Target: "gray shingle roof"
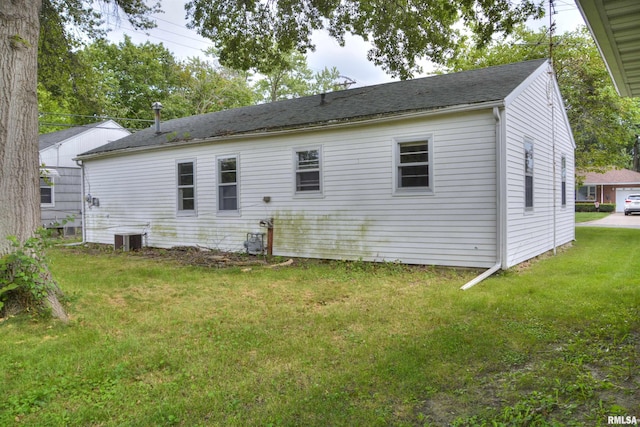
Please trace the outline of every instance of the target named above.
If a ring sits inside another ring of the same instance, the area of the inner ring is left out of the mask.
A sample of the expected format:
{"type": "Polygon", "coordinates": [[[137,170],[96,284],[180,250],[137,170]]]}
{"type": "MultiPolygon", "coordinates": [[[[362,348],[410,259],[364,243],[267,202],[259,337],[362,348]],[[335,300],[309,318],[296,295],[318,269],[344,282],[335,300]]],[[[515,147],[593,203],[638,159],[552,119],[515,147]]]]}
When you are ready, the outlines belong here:
{"type": "Polygon", "coordinates": [[[105,121],[98,123],[83,125],[44,134],[39,135],[39,150],[42,150],[58,143],[66,140],[83,133],[89,130],[97,127],[107,122],[105,121]]]}
{"type": "Polygon", "coordinates": [[[80,155],[81,156],[135,148],[179,144],[180,140],[203,139],[268,131],[300,128],[344,121],[389,116],[412,112],[434,110],[461,105],[468,105],[503,100],[520,84],[547,60],[540,59],[512,64],[396,82],[358,88],[246,107],[170,120],[162,123],[160,134],[156,133],[154,127],[142,130],[80,155]]]}

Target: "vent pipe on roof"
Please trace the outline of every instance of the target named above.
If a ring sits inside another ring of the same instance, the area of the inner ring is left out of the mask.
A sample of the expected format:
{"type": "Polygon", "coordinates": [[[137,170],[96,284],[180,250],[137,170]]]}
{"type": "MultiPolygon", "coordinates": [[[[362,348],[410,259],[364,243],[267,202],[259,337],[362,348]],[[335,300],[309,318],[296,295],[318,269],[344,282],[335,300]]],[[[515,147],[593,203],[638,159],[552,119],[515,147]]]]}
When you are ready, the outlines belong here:
{"type": "Polygon", "coordinates": [[[154,110],[155,122],[155,127],[156,133],[160,133],[160,112],[163,107],[161,103],[159,102],[154,102],[152,105],[152,109],[154,110]]]}
{"type": "Polygon", "coordinates": [[[321,93],[321,100],[320,105],[324,105],[326,103],[325,99],[326,93],[321,93]]]}

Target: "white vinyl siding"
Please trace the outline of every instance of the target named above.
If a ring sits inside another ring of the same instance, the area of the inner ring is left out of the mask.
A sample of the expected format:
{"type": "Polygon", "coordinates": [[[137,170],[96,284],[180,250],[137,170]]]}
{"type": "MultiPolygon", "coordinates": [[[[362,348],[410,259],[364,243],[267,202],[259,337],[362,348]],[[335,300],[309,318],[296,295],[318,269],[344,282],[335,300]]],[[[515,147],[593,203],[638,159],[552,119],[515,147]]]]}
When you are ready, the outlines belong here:
{"type": "Polygon", "coordinates": [[[40,164],[44,164],[48,167],[70,167],[77,168],[79,167],[73,159],[80,154],[121,138],[131,133],[112,121],[107,121],[98,127],[92,128],[87,128],[87,131],[76,135],[58,143],[50,146],[40,151],[40,164]]]}
{"type": "Polygon", "coordinates": [[[506,166],[507,191],[506,244],[504,253],[503,268],[509,267],[553,249],[554,244],[559,245],[572,241],[575,237],[573,200],[574,188],[574,179],[568,179],[566,184],[567,204],[562,207],[560,174],[554,172],[554,162],[560,170],[561,155],[565,155],[567,162],[567,177],[574,177],[574,149],[568,124],[563,123],[563,107],[557,96],[554,96],[554,113],[550,109],[547,94],[554,91],[549,89],[549,74],[542,72],[506,107],[505,128],[507,137],[506,166]],[[523,142],[526,138],[534,142],[534,175],[533,210],[527,210],[524,190],[525,172],[523,165],[523,142]],[[555,233],[553,227],[554,221],[556,225],[555,233]],[[554,215],[554,204],[557,208],[554,215]],[[551,122],[553,115],[555,123],[551,122]]]}
{"type": "MultiPolygon", "coordinates": [[[[250,135],[104,157],[85,160],[86,185],[100,200],[100,206],[86,210],[87,241],[112,244],[114,232],[145,232],[148,246],[162,247],[197,245],[225,251],[243,251],[247,233],[265,232],[259,222],[273,218],[274,255],[369,261],[400,261],[404,263],[488,268],[495,264],[498,252],[497,205],[498,169],[504,176],[504,256],[503,269],[552,249],[554,238],[559,245],[574,239],[574,160],[570,128],[559,120],[552,129],[547,99],[548,75],[543,68],[505,105],[498,128],[492,108],[382,121],[254,136],[250,135]],[[422,142],[429,136],[429,190],[403,197],[398,190],[396,150],[398,142],[422,142]],[[219,215],[217,159],[230,153],[239,155],[238,206],[243,207],[234,215],[219,215]],[[178,160],[193,158],[198,216],[175,216],[175,167],[178,160]],[[305,197],[296,193],[296,149],[320,148],[320,197],[305,197]],[[523,144],[525,136],[535,141],[534,211],[525,211],[523,144]],[[557,228],[553,229],[554,216],[553,207],[561,205],[559,174],[554,174],[554,160],[559,167],[560,158],[553,156],[552,135],[555,135],[556,152],[567,157],[566,207],[557,209],[557,228]],[[496,128],[503,129],[501,164],[497,165],[496,128]]],[[[556,101],[556,117],[563,115],[561,101],[556,101]]]]}
{"type": "Polygon", "coordinates": [[[87,211],[88,241],[112,243],[115,232],[145,232],[149,246],[166,247],[182,245],[199,245],[222,250],[242,251],[247,232],[265,232],[258,223],[265,218],[274,218],[274,255],[379,261],[400,261],[408,263],[484,267],[494,265],[496,248],[495,157],[495,123],[490,111],[484,111],[337,129],[206,144],[86,161],[85,165],[92,192],[100,196],[100,207],[87,211]],[[438,193],[394,198],[394,145],[399,141],[425,135],[425,128],[433,137],[432,158],[437,164],[433,178],[438,184],[438,193]],[[323,197],[300,197],[292,193],[293,153],[299,148],[321,147],[322,187],[323,197]],[[216,158],[231,151],[240,153],[239,205],[243,209],[234,216],[217,216],[218,192],[216,158]],[[174,203],[175,193],[168,192],[175,177],[175,159],[195,159],[197,217],[171,217],[166,210],[174,203]],[[134,170],[135,177],[124,177],[115,170],[134,170]]]}

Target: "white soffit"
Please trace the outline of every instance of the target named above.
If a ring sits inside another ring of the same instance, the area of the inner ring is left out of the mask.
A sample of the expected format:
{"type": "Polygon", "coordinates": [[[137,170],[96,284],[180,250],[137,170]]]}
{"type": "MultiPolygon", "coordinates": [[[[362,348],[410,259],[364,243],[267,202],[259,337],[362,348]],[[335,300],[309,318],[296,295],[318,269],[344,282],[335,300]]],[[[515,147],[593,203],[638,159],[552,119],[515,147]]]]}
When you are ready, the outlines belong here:
{"type": "Polygon", "coordinates": [[[630,97],[640,97],[640,0],[575,0],[585,20],[607,65],[610,74],[620,95],[630,97]]]}

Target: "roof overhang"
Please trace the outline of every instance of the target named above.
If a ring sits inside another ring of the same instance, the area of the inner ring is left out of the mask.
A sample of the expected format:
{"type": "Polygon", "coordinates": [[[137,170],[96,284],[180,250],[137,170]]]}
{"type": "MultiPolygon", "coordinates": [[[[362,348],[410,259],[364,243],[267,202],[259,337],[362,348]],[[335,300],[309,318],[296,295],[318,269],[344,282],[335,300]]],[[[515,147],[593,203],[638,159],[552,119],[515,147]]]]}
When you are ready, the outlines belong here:
{"type": "Polygon", "coordinates": [[[577,5],[585,21],[593,36],[619,94],[628,97],[640,97],[640,1],[636,0],[576,0],[577,5]]]}
{"type": "Polygon", "coordinates": [[[150,145],[86,154],[80,154],[73,158],[74,161],[84,161],[109,157],[115,157],[135,153],[159,150],[174,149],[190,145],[209,144],[250,138],[255,139],[266,137],[280,136],[340,128],[375,124],[447,114],[485,110],[492,111],[493,107],[504,108],[506,103],[502,100],[470,104],[464,104],[441,108],[367,117],[354,118],[342,121],[336,121],[306,124],[289,128],[266,130],[258,130],[241,133],[197,139],[184,140],[160,145],[150,145]]]}

